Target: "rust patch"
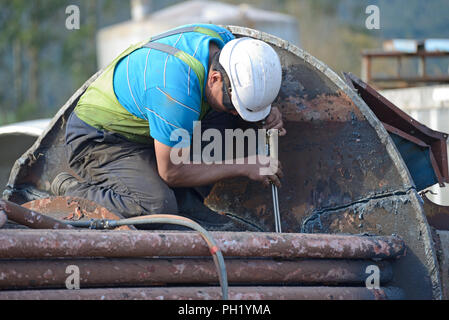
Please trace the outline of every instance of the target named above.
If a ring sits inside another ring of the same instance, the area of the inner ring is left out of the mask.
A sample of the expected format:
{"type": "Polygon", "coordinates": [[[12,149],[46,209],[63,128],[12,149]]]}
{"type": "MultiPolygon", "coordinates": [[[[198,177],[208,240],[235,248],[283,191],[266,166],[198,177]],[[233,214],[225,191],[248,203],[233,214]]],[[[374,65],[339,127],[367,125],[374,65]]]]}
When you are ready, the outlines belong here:
{"type": "Polygon", "coordinates": [[[307,95],[303,97],[294,96],[290,96],[285,99],[279,107],[283,113],[284,117],[290,121],[315,121],[338,122],[363,121],[364,117],[358,109],[354,107],[352,100],[350,100],[348,96],[340,91],[335,94],[321,94],[312,99],[308,99],[307,95]]]}
{"type": "MultiPolygon", "coordinates": [[[[80,198],[64,196],[59,197],[52,197],[31,201],[23,204],[23,207],[30,209],[60,220],[70,220],[74,221],[96,219],[108,219],[115,220],[124,219],[120,215],[113,213],[92,201],[80,198]]],[[[135,230],[135,227],[131,226],[122,226],[116,229],[119,230],[135,230]]]]}

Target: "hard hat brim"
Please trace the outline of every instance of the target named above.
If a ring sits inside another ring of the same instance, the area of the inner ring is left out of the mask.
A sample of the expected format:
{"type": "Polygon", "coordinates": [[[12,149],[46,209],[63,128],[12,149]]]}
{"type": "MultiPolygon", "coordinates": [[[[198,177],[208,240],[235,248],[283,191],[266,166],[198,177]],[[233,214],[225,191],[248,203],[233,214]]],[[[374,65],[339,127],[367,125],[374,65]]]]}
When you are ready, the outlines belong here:
{"type": "Polygon", "coordinates": [[[241,107],[233,101],[233,104],[236,110],[243,120],[250,122],[256,122],[260,121],[264,119],[270,114],[271,110],[271,105],[268,106],[259,111],[250,111],[247,109],[243,107],[244,108],[241,107]]]}
{"type": "MultiPolygon", "coordinates": [[[[270,114],[271,110],[271,104],[266,107],[265,107],[258,111],[252,111],[244,107],[235,93],[231,95],[231,100],[234,107],[243,120],[250,122],[256,122],[260,121],[264,119],[270,114]]],[[[236,91],[234,87],[234,82],[231,81],[231,86],[232,92],[236,92],[236,91]]]]}

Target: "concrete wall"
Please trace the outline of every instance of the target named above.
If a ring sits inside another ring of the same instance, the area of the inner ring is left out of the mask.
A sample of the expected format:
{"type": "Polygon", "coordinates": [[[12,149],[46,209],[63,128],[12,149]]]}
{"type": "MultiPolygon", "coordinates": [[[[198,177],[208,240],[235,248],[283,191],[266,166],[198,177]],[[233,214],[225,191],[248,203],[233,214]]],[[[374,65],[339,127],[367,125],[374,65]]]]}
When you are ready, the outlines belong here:
{"type": "MultiPolygon", "coordinates": [[[[432,86],[398,89],[393,89],[380,91],[381,94],[397,106],[406,112],[415,119],[434,130],[449,133],[449,85],[432,86]]],[[[429,188],[438,195],[428,195],[431,200],[440,204],[449,205],[449,185],[442,189],[437,185],[429,188]]]]}

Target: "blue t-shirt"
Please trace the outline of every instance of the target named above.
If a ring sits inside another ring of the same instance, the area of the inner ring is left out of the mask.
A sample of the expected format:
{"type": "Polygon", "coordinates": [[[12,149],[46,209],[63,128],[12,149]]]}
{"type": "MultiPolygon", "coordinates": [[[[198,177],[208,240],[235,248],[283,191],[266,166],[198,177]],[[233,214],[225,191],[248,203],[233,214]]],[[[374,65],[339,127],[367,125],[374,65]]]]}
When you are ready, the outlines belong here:
{"type": "MultiPolygon", "coordinates": [[[[179,141],[171,141],[170,136],[175,129],[185,129],[192,137],[193,129],[193,122],[199,120],[201,109],[201,103],[205,97],[201,95],[201,90],[198,78],[193,70],[179,58],[155,49],[141,48],[124,57],[117,65],[114,72],[113,85],[116,96],[121,105],[136,117],[148,120],[149,124],[150,136],[168,146],[173,147],[179,141]]],[[[189,54],[198,60],[204,67],[205,71],[204,88],[209,70],[209,42],[214,41],[220,49],[234,37],[228,30],[212,24],[196,24],[188,26],[200,26],[214,30],[222,37],[223,41],[198,32],[186,32],[170,36],[154,41],[172,46],[189,54]]]]}

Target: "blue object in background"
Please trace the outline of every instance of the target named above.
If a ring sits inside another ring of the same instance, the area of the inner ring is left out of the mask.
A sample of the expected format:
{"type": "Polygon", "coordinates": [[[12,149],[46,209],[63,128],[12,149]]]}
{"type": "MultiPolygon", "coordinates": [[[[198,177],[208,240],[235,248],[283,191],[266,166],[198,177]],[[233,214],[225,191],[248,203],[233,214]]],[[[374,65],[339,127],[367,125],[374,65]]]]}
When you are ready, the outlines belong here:
{"type": "Polygon", "coordinates": [[[407,166],[418,191],[425,189],[439,182],[438,181],[431,163],[430,154],[430,148],[420,146],[396,134],[390,133],[390,136],[398,149],[406,165],[407,166]]]}

